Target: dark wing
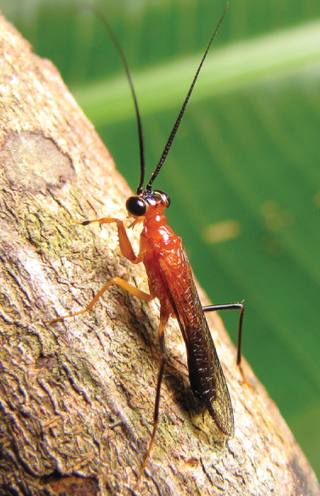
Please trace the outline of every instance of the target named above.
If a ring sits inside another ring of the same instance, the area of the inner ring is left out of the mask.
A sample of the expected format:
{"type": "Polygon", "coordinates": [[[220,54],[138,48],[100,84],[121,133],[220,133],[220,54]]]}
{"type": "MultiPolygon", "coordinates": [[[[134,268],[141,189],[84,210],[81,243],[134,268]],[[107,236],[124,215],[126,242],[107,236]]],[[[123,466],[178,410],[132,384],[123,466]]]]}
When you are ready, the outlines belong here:
{"type": "Polygon", "coordinates": [[[159,254],[159,271],[162,281],[175,313],[187,347],[189,374],[191,386],[195,395],[205,401],[211,415],[215,420],[220,430],[229,437],[234,435],[234,422],[232,405],[230,396],[224,375],[202,307],[188,258],[184,248],[181,242],[179,254],[174,257],[167,257],[159,254]]]}

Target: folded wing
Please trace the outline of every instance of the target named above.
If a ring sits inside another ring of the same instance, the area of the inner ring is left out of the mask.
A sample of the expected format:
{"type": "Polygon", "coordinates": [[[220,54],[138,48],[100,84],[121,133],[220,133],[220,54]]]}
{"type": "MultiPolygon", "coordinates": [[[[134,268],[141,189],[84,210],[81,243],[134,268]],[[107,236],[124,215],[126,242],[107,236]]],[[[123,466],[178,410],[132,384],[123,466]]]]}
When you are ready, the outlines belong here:
{"type": "Polygon", "coordinates": [[[206,403],[210,413],[223,433],[231,437],[234,433],[234,424],[233,411],[230,396],[224,375],[202,307],[187,255],[182,244],[176,257],[170,257],[159,255],[159,271],[163,284],[175,313],[187,347],[189,374],[191,386],[195,395],[206,403]]]}

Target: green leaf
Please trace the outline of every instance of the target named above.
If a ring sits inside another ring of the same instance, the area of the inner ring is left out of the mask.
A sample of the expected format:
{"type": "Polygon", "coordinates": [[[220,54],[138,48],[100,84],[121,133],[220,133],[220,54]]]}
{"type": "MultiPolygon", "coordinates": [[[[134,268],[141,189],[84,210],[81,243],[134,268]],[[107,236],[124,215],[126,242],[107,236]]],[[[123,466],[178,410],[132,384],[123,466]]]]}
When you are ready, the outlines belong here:
{"type": "MultiPolygon", "coordinates": [[[[216,97],[217,95],[241,89],[271,78],[297,77],[297,73],[313,70],[315,62],[317,66],[320,56],[320,20],[292,28],[229,45],[212,51],[207,57],[205,66],[197,83],[197,89],[193,97],[193,101],[216,97]]],[[[188,89],[187,81],[191,81],[203,54],[199,54],[181,58],[169,63],[150,67],[139,73],[131,73],[135,84],[135,88],[139,95],[139,105],[144,115],[175,108],[188,89]]],[[[102,81],[90,83],[79,88],[72,88],[72,93],[88,117],[98,126],[133,118],[133,102],[126,75],[123,74],[112,79],[107,77],[102,81]]]]}

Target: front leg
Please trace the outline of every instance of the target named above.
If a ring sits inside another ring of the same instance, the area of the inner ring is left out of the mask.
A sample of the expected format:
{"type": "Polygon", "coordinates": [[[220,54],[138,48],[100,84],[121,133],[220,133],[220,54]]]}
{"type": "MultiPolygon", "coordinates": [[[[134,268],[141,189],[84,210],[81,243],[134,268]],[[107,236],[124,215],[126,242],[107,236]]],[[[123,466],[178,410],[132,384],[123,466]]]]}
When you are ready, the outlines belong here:
{"type": "Polygon", "coordinates": [[[141,252],[137,257],[134,252],[125,227],[123,221],[115,218],[102,218],[100,219],[81,222],[77,222],[78,224],[86,226],[94,222],[98,222],[100,226],[103,224],[107,224],[116,223],[117,225],[119,240],[119,244],[120,250],[122,255],[130,261],[135,264],[142,262],[142,256],[141,252]]]}
{"type": "MultiPolygon", "coordinates": [[[[123,288],[130,293],[135,296],[146,301],[150,301],[154,299],[153,295],[144,292],[133,286],[126,281],[118,277],[113,277],[96,295],[85,309],[75,313],[53,319],[47,324],[51,324],[86,312],[92,309],[94,305],[103,294],[104,292],[108,290],[111,285],[115,284],[123,288]]],[[[105,224],[116,223],[118,228],[119,244],[122,255],[128,259],[133,263],[138,263],[142,261],[142,255],[140,252],[138,256],[135,255],[122,220],[114,218],[103,218],[101,219],[81,222],[73,221],[80,225],[87,225],[94,222],[99,222],[100,225],[105,224]]]]}

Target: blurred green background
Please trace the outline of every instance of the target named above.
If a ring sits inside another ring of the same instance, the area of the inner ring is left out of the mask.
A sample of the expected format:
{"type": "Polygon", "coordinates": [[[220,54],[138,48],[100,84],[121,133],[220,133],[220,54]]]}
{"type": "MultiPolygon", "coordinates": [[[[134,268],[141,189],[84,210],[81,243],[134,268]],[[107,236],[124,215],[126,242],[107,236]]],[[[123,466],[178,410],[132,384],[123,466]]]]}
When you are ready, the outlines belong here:
{"type": "MultiPolygon", "coordinates": [[[[320,0],[271,0],[261,3],[254,0],[231,0],[229,10],[219,32],[169,156],[154,187],[167,191],[173,204],[168,213],[169,223],[183,239],[197,278],[215,303],[246,301],[243,351],[251,366],[277,404],[319,477],[320,473],[320,249],[320,0]]],[[[137,187],[139,171],[138,144],[133,106],[119,57],[102,26],[88,11],[77,11],[78,2],[51,0],[0,0],[0,8],[32,44],[36,53],[53,61],[113,155],[118,167],[133,189],[137,187]]],[[[225,7],[225,0],[106,0],[100,5],[117,34],[133,74],[144,123],[148,176],[156,165],[205,47],[225,7]]],[[[232,337],[236,342],[237,312],[221,315],[232,337]]]]}

